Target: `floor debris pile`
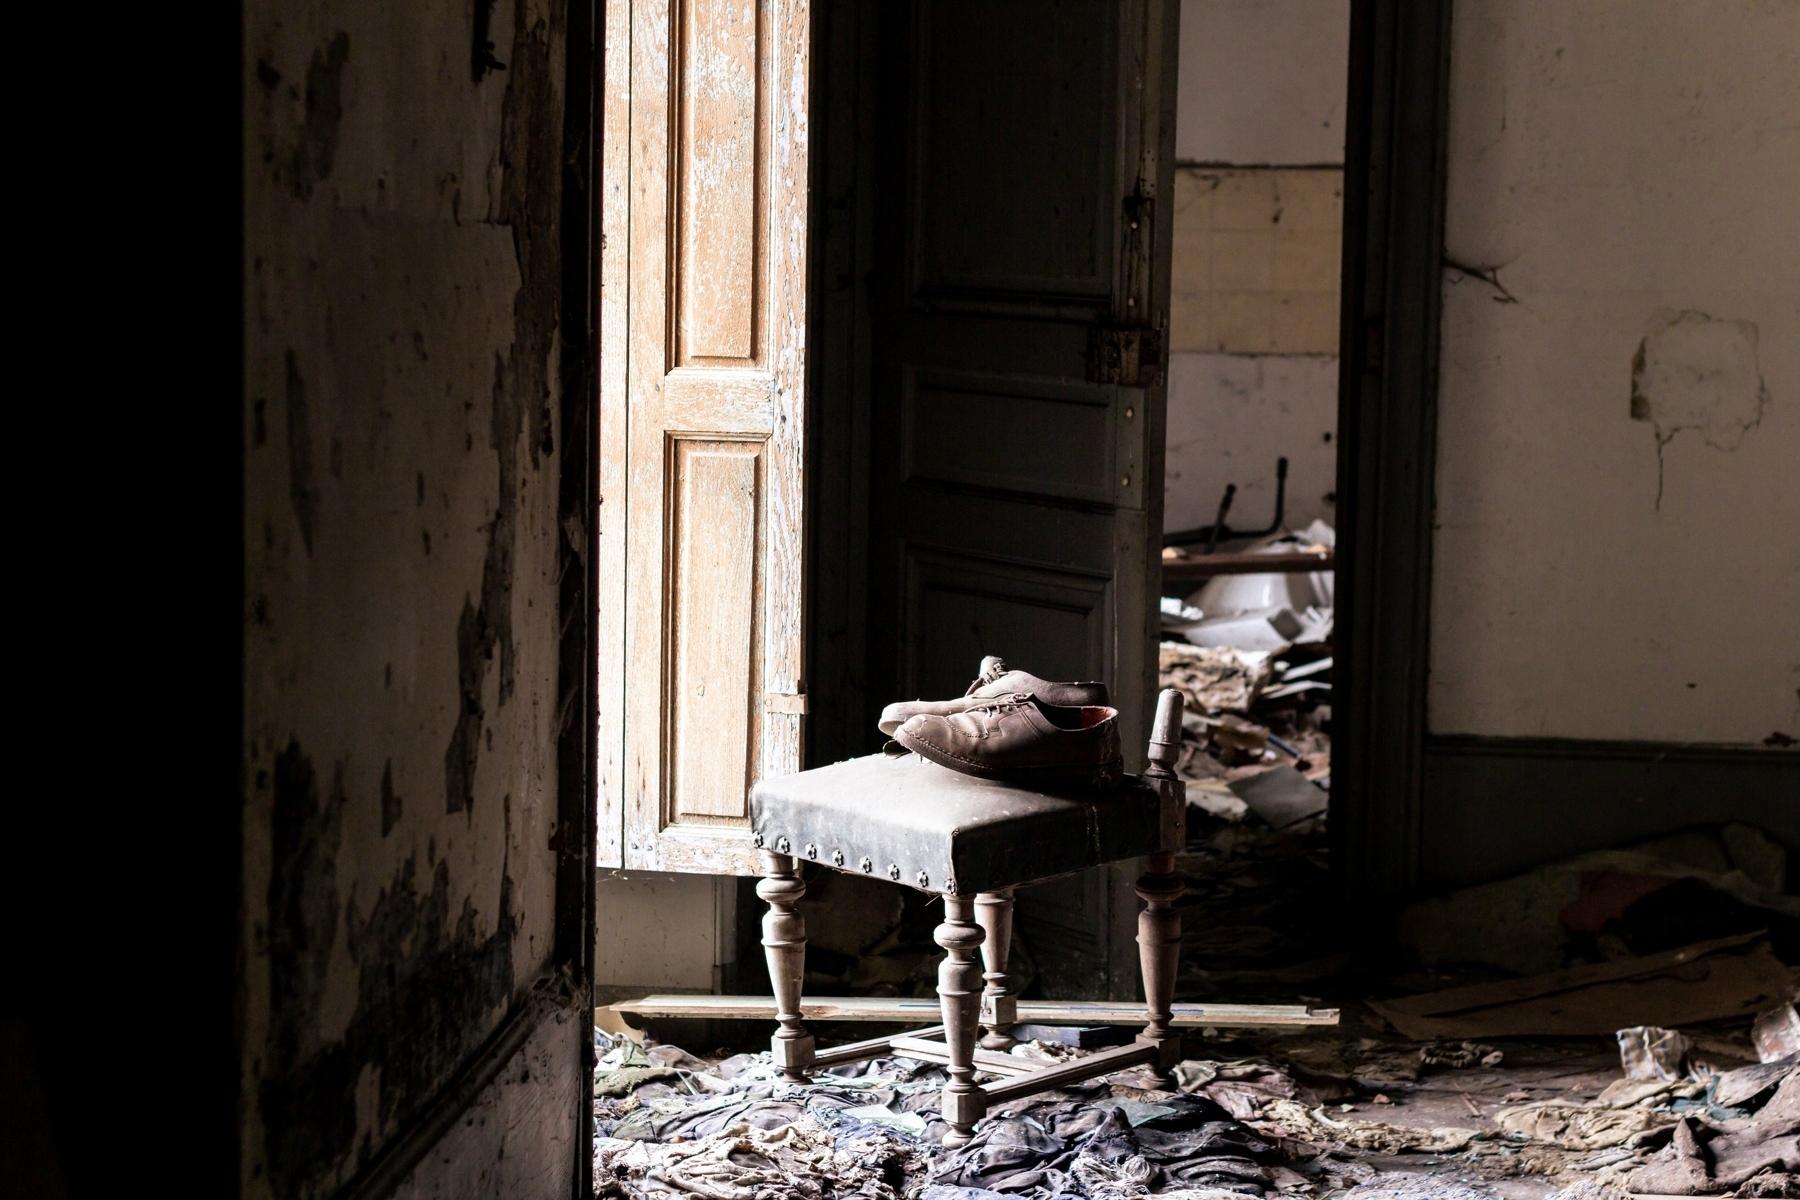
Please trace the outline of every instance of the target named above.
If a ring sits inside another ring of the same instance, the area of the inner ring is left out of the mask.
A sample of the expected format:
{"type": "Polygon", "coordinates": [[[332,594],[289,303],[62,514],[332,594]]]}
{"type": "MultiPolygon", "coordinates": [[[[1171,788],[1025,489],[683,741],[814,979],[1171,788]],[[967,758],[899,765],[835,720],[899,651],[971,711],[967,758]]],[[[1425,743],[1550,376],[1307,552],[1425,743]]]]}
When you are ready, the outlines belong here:
{"type": "Polygon", "coordinates": [[[1298,693],[1270,702],[1267,685],[1289,669],[1289,657],[1166,641],[1161,645],[1161,686],[1179,689],[1187,702],[1178,770],[1188,785],[1187,845],[1176,862],[1185,882],[1182,965],[1177,985],[1178,999],[1273,1002],[1317,999],[1346,964],[1332,930],[1315,916],[1331,899],[1326,820],[1330,768],[1329,707],[1317,693],[1298,693]]]}
{"type": "MultiPolygon", "coordinates": [[[[597,1196],[772,1200],[781,1197],[959,1200],[1168,1197],[1217,1200],[1239,1197],[1483,1198],[1487,1200],[1622,1200],[1643,1195],[1800,1196],[1800,1054],[1756,1062],[1747,1023],[1695,1034],[1678,1078],[1643,1079],[1636,1030],[1611,1045],[1599,1039],[1410,1042],[1381,1035],[1373,1017],[1361,1032],[1207,1040],[1208,1057],[1181,1062],[1170,1090],[1138,1069],[996,1107],[967,1146],[946,1151],[937,1109],[945,1076],[940,1068],[887,1057],[821,1072],[809,1086],[785,1083],[760,1052],[711,1059],[597,1033],[595,1180],[597,1196]],[[1713,1067],[1728,1050],[1749,1062],[1713,1067]]],[[[1027,1041],[1013,1053],[1046,1059],[1080,1053],[1065,1046],[1027,1041]]]]}
{"type": "MultiPolygon", "coordinates": [[[[1188,786],[1187,850],[1178,861],[1188,890],[1180,906],[1197,918],[1185,921],[1178,997],[1276,1002],[1315,999],[1345,964],[1315,912],[1329,900],[1326,821],[1331,771],[1329,728],[1331,709],[1330,574],[1217,577],[1166,617],[1159,659],[1159,686],[1180,690],[1186,702],[1178,770],[1188,786]],[[1195,610],[1213,615],[1195,624],[1195,610]]],[[[1321,526],[1302,540],[1329,545],[1329,530],[1321,526]]],[[[1285,549],[1289,540],[1273,539],[1265,549],[1285,549]]]]}

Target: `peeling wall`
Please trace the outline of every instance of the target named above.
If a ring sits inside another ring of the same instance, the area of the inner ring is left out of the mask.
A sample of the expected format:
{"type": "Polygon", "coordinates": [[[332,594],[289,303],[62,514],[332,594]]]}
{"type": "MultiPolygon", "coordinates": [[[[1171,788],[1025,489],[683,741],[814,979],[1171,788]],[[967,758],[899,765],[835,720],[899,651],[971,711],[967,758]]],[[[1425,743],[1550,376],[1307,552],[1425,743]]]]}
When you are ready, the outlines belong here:
{"type": "Polygon", "coordinates": [[[1429,715],[1433,732],[1757,744],[1776,731],[1800,737],[1800,324],[1800,237],[1794,229],[1800,165],[1793,82],[1800,77],[1800,5],[1788,0],[1588,0],[1458,0],[1454,11],[1429,715]]]}
{"type": "Polygon", "coordinates": [[[475,71],[471,6],[462,0],[414,0],[384,5],[308,0],[245,6],[246,379],[246,797],[242,984],[245,1195],[314,1196],[333,1191],[369,1163],[472,1053],[546,964],[552,949],[557,745],[558,333],[563,8],[538,0],[497,7],[489,35],[500,70],[475,71]]]}

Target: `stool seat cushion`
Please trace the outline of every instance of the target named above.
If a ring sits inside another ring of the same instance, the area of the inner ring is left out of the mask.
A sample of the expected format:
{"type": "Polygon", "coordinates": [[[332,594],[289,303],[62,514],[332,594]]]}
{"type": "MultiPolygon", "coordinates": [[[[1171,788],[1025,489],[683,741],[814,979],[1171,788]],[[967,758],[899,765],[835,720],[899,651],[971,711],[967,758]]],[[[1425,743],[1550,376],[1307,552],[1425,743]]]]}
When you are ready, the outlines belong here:
{"type": "Polygon", "coordinates": [[[962,896],[1019,885],[1173,847],[1179,826],[1179,789],[1160,790],[1152,781],[1128,775],[1110,790],[1053,792],[960,774],[914,755],[876,754],[757,783],[751,792],[751,820],[758,847],[853,872],[891,879],[929,892],[962,896]]]}

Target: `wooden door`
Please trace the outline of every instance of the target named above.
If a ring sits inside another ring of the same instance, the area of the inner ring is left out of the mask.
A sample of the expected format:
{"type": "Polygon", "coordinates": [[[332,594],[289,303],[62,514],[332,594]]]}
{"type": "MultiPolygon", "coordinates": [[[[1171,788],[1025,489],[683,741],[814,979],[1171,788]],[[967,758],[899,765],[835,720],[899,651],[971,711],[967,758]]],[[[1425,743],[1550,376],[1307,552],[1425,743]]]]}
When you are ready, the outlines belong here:
{"type": "Polygon", "coordinates": [[[1048,678],[1105,678],[1114,688],[1128,753],[1140,759],[1153,679],[1160,518],[1163,389],[1160,348],[1167,315],[1173,11],[1158,0],[999,0],[978,4],[918,0],[895,11],[887,40],[907,45],[906,61],[890,64],[883,87],[885,161],[875,303],[875,445],[887,448],[878,465],[873,594],[888,601],[893,696],[959,695],[986,653],[1048,678]]]}
{"type": "Polygon", "coordinates": [[[755,777],[799,770],[803,695],[802,556],[809,61],[809,0],[607,0],[602,331],[601,679],[599,862],[628,868],[720,872],[753,870],[746,793],[755,777]]]}
{"type": "MultiPolygon", "coordinates": [[[[1161,347],[1167,322],[1176,14],[1174,0],[992,0],[978,4],[920,0],[888,9],[880,108],[873,335],[875,473],[870,572],[873,691],[895,697],[959,695],[986,653],[1050,679],[1105,679],[1114,691],[1129,770],[1142,765],[1156,666],[1164,394],[1161,347]]],[[[1037,913],[1086,964],[1067,986],[1091,995],[1120,988],[1135,970],[1129,887],[1101,876],[1046,891],[1034,901],[1037,913]]]]}

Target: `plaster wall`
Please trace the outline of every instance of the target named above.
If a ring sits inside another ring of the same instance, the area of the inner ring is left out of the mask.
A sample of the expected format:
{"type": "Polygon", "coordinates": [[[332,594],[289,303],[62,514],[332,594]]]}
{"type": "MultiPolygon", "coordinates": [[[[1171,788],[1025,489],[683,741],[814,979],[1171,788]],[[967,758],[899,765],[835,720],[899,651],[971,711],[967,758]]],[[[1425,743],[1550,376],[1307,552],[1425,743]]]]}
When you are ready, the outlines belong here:
{"type": "MultiPolygon", "coordinates": [[[[305,0],[244,7],[246,272],[244,945],[241,969],[243,1194],[300,1197],[334,1193],[383,1150],[491,1033],[549,959],[553,932],[557,749],[558,453],[557,309],[561,285],[562,7],[534,0],[496,10],[493,54],[507,69],[472,78],[470,6],[457,0],[409,0],[381,5],[305,0]]],[[[579,1036],[555,1059],[577,1072],[579,1036]]]]}
{"type": "Polygon", "coordinates": [[[1261,527],[1271,518],[1277,458],[1289,458],[1287,524],[1297,528],[1334,515],[1342,169],[1348,47],[1348,0],[1184,0],[1178,65],[1177,140],[1164,529],[1187,529],[1210,523],[1227,483],[1238,487],[1229,521],[1241,527],[1261,527]]]}
{"type": "Polygon", "coordinates": [[[1800,732],[1800,282],[1795,196],[1800,196],[1800,126],[1794,122],[1794,80],[1800,77],[1800,5],[1782,0],[1589,0],[1458,0],[1454,10],[1431,638],[1430,728],[1436,733],[1757,744],[1774,732],[1800,732]]]}

